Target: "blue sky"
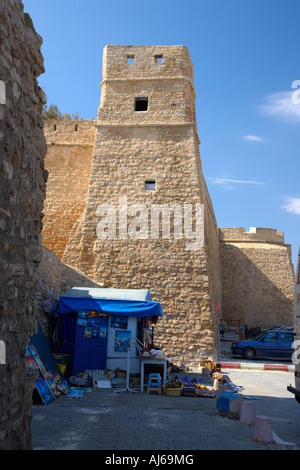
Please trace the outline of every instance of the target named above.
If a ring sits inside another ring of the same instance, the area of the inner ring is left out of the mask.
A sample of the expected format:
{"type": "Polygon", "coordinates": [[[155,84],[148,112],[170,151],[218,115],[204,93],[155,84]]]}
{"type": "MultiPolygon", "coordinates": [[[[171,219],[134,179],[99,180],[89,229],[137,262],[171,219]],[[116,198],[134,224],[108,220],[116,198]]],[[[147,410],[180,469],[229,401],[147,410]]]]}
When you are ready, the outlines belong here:
{"type": "Polygon", "coordinates": [[[284,231],[286,243],[291,244],[293,261],[296,265],[300,236],[300,65],[299,52],[300,30],[300,0],[58,0],[23,0],[24,10],[31,15],[37,32],[43,37],[42,49],[46,72],[39,79],[39,84],[45,89],[49,104],[56,104],[62,113],[79,113],[83,119],[96,118],[100,99],[100,85],[102,74],[102,50],[108,44],[173,45],[182,44],[188,47],[194,65],[197,125],[201,142],[200,149],[203,168],[219,227],[266,227],[284,231]]]}

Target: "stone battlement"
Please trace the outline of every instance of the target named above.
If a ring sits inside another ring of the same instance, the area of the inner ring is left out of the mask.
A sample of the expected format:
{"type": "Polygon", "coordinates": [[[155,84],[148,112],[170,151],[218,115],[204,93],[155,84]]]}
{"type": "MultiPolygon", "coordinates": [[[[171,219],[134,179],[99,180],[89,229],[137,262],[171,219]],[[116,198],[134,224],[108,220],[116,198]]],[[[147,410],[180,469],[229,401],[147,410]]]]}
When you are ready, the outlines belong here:
{"type": "Polygon", "coordinates": [[[47,145],[89,145],[93,146],[94,142],[96,120],[46,120],[44,126],[44,133],[47,141],[47,145]]]}
{"type": "Polygon", "coordinates": [[[284,244],[284,233],[275,229],[263,228],[250,227],[249,231],[246,231],[244,227],[235,227],[231,228],[219,228],[220,242],[227,242],[225,243],[234,242],[249,242],[253,243],[258,242],[267,243],[284,244]]]}

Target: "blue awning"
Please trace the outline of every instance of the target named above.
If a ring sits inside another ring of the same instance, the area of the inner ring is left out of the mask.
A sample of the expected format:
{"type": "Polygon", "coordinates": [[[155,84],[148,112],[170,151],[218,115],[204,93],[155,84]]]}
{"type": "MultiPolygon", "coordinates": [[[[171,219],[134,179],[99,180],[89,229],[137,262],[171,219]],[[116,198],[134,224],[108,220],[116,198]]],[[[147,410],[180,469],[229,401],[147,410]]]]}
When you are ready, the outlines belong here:
{"type": "Polygon", "coordinates": [[[163,316],[162,308],[160,303],[151,301],[150,293],[148,289],[122,289],[88,288],[75,287],[60,297],[59,302],[58,314],[64,314],[73,313],[82,310],[94,310],[112,315],[143,317],[153,316],[154,317],[163,316]]]}

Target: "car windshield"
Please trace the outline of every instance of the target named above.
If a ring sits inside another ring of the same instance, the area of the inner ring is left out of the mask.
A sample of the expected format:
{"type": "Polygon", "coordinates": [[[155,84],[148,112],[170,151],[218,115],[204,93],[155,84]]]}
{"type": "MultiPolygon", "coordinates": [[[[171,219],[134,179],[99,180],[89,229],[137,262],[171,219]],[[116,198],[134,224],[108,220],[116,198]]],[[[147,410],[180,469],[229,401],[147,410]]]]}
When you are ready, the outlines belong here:
{"type": "Polygon", "coordinates": [[[263,332],[258,335],[259,336],[254,337],[254,340],[258,340],[259,339],[267,333],[265,332],[263,332]]]}

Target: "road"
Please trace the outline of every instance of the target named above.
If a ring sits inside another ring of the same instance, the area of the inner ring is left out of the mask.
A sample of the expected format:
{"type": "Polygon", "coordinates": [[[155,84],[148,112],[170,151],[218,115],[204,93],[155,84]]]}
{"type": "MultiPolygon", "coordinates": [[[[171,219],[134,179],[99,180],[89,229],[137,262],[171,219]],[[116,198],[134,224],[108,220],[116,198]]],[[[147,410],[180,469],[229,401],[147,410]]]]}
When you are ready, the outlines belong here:
{"type": "MultiPolygon", "coordinates": [[[[272,429],[276,436],[285,441],[294,442],[300,450],[300,404],[297,403],[293,395],[287,391],[287,386],[294,383],[294,372],[269,371],[257,370],[253,369],[249,370],[229,370],[222,370],[223,374],[227,372],[233,383],[244,386],[242,394],[256,397],[255,403],[256,407],[256,415],[262,415],[270,417],[272,421],[272,429]]],[[[274,361],[264,361],[265,363],[274,364],[274,361]]]]}

